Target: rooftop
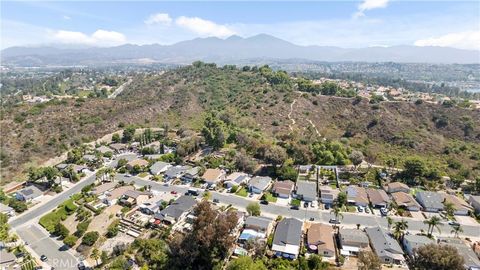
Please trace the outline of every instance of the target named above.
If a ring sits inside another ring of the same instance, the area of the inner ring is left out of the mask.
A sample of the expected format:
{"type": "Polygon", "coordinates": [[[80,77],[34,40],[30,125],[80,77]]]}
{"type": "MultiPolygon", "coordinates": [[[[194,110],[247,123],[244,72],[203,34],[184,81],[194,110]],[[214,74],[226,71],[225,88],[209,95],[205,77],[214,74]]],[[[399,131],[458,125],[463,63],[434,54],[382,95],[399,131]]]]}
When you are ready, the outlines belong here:
{"type": "Polygon", "coordinates": [[[300,220],[293,218],[285,218],[279,222],[276,228],[275,234],[274,235],[273,244],[282,246],[289,245],[294,245],[299,246],[301,241],[302,229],[303,224],[300,220]]]}

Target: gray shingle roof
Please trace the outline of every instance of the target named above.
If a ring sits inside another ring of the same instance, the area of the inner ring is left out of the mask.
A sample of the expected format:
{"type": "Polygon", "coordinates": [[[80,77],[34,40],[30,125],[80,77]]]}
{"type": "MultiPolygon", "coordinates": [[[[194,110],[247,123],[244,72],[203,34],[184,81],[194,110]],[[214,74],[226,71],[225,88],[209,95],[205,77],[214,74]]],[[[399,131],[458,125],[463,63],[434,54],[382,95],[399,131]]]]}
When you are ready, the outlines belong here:
{"type": "Polygon", "coordinates": [[[180,197],[175,201],[159,213],[155,214],[155,218],[158,219],[162,220],[166,217],[168,216],[177,219],[185,212],[190,210],[196,203],[195,199],[193,197],[184,195],[180,197]]]}
{"type": "Polygon", "coordinates": [[[386,252],[401,254],[403,254],[403,251],[398,242],[394,238],[389,235],[387,231],[382,228],[378,227],[371,227],[366,229],[366,231],[370,240],[371,244],[378,256],[386,255],[386,252]]]}
{"type": "Polygon", "coordinates": [[[361,230],[355,229],[341,229],[340,233],[341,237],[341,242],[346,241],[358,243],[364,243],[368,245],[369,241],[367,234],[361,230]]]}
{"type": "Polygon", "coordinates": [[[244,224],[245,224],[246,227],[251,226],[253,226],[261,228],[264,230],[266,230],[273,220],[265,217],[248,216],[244,224]]]}
{"type": "Polygon", "coordinates": [[[299,246],[301,241],[302,229],[303,224],[300,220],[293,218],[286,218],[281,221],[278,224],[274,235],[273,244],[278,245],[287,245],[285,244],[295,245],[299,246]]]}
{"type": "Polygon", "coordinates": [[[19,193],[27,200],[36,198],[42,195],[43,195],[43,193],[40,189],[35,186],[29,186],[17,192],[19,193]]]}
{"type": "Polygon", "coordinates": [[[302,181],[298,181],[297,184],[296,194],[298,195],[302,195],[303,197],[314,198],[315,198],[317,194],[316,189],[316,183],[314,182],[302,181]]]}
{"type": "Polygon", "coordinates": [[[168,163],[159,161],[157,162],[155,162],[150,168],[150,172],[153,174],[158,174],[166,168],[170,166],[172,166],[168,163]]]}
{"type": "Polygon", "coordinates": [[[260,190],[265,190],[271,182],[273,180],[269,177],[266,177],[256,176],[252,178],[251,178],[249,182],[249,185],[254,187],[260,190]]]}
{"type": "Polygon", "coordinates": [[[443,209],[443,202],[444,198],[442,194],[436,192],[426,191],[420,191],[422,192],[417,192],[415,196],[419,202],[424,208],[428,208],[443,209]]]}

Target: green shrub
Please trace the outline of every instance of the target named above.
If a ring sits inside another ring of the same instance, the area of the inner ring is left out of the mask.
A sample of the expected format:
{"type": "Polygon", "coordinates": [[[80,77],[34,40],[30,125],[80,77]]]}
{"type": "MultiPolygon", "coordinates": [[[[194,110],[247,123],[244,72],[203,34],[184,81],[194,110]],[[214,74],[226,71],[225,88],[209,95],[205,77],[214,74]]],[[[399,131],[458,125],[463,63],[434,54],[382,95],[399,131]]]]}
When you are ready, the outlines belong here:
{"type": "Polygon", "coordinates": [[[90,246],[94,246],[92,245],[97,241],[99,237],[99,233],[95,231],[91,232],[86,232],[82,239],[82,244],[90,246]]]}
{"type": "Polygon", "coordinates": [[[63,241],[64,244],[70,247],[73,247],[76,243],[78,239],[79,238],[74,235],[70,235],[66,237],[65,237],[63,241]]]}

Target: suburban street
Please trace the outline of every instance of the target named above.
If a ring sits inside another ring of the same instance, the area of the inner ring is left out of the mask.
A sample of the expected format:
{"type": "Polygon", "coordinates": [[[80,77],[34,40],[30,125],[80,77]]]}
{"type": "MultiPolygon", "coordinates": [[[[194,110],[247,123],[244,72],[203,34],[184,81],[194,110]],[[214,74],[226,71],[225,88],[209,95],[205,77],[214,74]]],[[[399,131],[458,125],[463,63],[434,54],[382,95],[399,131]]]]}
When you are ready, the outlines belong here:
{"type": "MultiPolygon", "coordinates": [[[[30,247],[39,255],[46,255],[49,259],[47,263],[57,269],[75,269],[78,259],[71,253],[75,251],[62,250],[63,243],[50,237],[48,232],[38,224],[39,218],[55,208],[61,203],[66,200],[72,195],[81,191],[83,187],[92,183],[95,181],[95,173],[81,181],[71,188],[61,193],[42,205],[10,220],[9,224],[30,247]]],[[[267,205],[260,204],[262,215],[269,216],[273,218],[278,216],[289,217],[293,217],[302,220],[309,220],[312,218],[317,222],[328,223],[332,215],[328,210],[321,210],[310,208],[301,208],[298,210],[294,210],[287,206],[271,203],[267,205]]],[[[361,227],[381,226],[387,228],[388,226],[386,218],[370,214],[360,213],[350,213],[344,212],[341,221],[340,227],[348,227],[353,228],[360,224],[361,227]]],[[[124,175],[118,174],[115,180],[129,183],[134,182],[135,185],[142,186],[150,185],[153,191],[164,192],[176,191],[180,194],[187,192],[189,186],[169,185],[167,186],[163,183],[146,180],[133,176],[128,177],[124,175]]],[[[241,197],[233,194],[211,191],[212,196],[211,199],[218,199],[219,203],[232,206],[240,210],[244,210],[250,202],[258,202],[258,200],[246,197],[241,197]]],[[[416,233],[422,230],[426,231],[428,226],[421,221],[411,218],[404,218],[408,223],[408,231],[412,233],[416,233]]],[[[463,231],[460,235],[472,238],[480,238],[480,226],[466,225],[462,225],[463,231]]],[[[452,226],[445,224],[441,226],[441,234],[434,230],[434,234],[444,236],[451,236],[452,226]]],[[[401,220],[401,217],[391,216],[394,221],[401,220]]]]}

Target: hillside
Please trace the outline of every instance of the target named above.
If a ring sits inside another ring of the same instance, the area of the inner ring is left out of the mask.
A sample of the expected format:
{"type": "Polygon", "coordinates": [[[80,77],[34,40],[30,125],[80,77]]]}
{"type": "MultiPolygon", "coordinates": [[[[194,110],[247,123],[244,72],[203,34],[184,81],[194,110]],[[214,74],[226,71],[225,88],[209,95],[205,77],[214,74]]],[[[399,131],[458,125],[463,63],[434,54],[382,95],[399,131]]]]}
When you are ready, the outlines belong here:
{"type": "Polygon", "coordinates": [[[326,46],[302,46],[265,34],[261,34],[246,38],[234,36],[224,39],[212,37],[182,41],[171,45],[161,45],[157,44],[145,45],[126,44],[120,46],[105,48],[80,48],[32,47],[13,47],[2,50],[1,59],[3,64],[25,67],[39,66],[92,65],[100,65],[120,63],[133,63],[154,62],[180,64],[186,64],[196,60],[211,61],[218,63],[238,63],[242,61],[255,59],[256,63],[262,62],[262,59],[268,59],[287,60],[298,59],[320,61],[340,61],[418,63],[449,63],[466,64],[477,63],[480,58],[480,51],[466,50],[444,47],[395,46],[389,47],[345,48],[326,46]]]}
{"type": "Polygon", "coordinates": [[[3,110],[1,123],[2,129],[2,182],[7,182],[20,176],[23,171],[33,164],[37,164],[64,151],[73,145],[92,140],[129,124],[141,126],[160,126],[166,122],[172,127],[201,129],[206,111],[214,110],[226,113],[226,121],[234,123],[240,127],[255,130],[269,138],[276,138],[287,144],[307,145],[321,137],[337,140],[344,136],[343,142],[363,151],[369,159],[380,164],[393,155],[401,159],[415,155],[426,157],[446,172],[457,173],[462,169],[478,175],[480,151],[480,116],[478,111],[430,104],[414,104],[402,102],[383,102],[379,104],[369,104],[366,100],[329,96],[324,96],[297,92],[291,81],[268,71],[249,70],[242,71],[229,66],[222,68],[197,62],[194,66],[183,67],[160,75],[139,75],[116,100],[98,99],[55,101],[39,105],[21,105],[3,110]],[[462,163],[462,168],[449,169],[447,165],[452,159],[462,163]]]}

